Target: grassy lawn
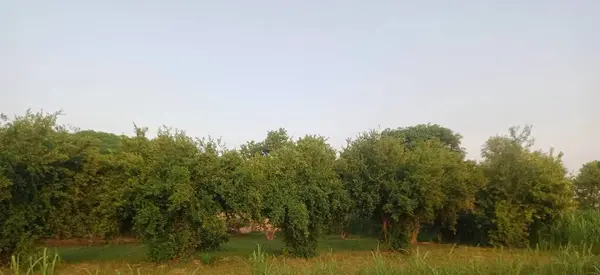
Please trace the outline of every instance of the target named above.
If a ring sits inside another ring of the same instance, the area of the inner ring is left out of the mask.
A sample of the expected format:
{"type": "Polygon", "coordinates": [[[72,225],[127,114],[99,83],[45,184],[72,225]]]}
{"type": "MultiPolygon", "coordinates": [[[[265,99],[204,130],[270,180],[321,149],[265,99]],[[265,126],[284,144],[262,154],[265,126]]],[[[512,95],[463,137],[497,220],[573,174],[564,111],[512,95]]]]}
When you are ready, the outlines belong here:
{"type": "MultiPolygon", "coordinates": [[[[61,262],[56,266],[54,274],[252,274],[523,274],[600,274],[600,257],[579,250],[548,251],[518,249],[514,250],[471,247],[445,244],[423,243],[413,247],[405,253],[395,252],[383,252],[377,250],[378,243],[376,239],[355,237],[343,241],[337,235],[324,238],[320,243],[319,256],[312,259],[300,259],[281,256],[283,245],[281,236],[272,241],[266,241],[263,234],[252,234],[247,236],[232,237],[219,251],[200,253],[189,261],[177,263],[151,263],[146,260],[144,245],[134,244],[67,247],[51,247],[47,252],[60,254],[61,262]],[[255,253],[259,243],[263,253],[255,253]]],[[[16,274],[9,270],[0,270],[0,274],[16,274]]]]}
{"type": "MultiPolygon", "coordinates": [[[[67,246],[50,248],[52,251],[59,254],[63,262],[69,263],[115,261],[137,263],[146,261],[146,250],[143,245],[135,244],[114,244],[110,245],[82,246],[76,247],[67,246]]],[[[259,244],[268,255],[281,255],[284,245],[280,236],[270,241],[266,240],[263,234],[254,233],[244,236],[234,236],[217,251],[202,253],[199,257],[205,254],[214,257],[249,257],[259,244]]],[[[320,243],[319,249],[321,252],[364,251],[376,250],[378,243],[376,239],[368,238],[355,237],[348,240],[342,240],[336,235],[324,237],[320,243]]]]}

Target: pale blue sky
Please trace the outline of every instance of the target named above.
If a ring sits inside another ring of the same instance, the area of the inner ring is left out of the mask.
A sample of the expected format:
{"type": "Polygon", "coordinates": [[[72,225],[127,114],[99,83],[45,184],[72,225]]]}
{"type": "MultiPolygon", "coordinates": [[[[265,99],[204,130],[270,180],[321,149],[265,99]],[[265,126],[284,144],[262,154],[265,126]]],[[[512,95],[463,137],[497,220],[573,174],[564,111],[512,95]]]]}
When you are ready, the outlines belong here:
{"type": "Polygon", "coordinates": [[[599,104],[600,100],[600,0],[495,1],[307,0],[302,1],[280,0],[163,1],[0,0],[0,113],[21,114],[28,108],[66,111],[60,122],[109,132],[132,134],[132,122],[155,129],[164,124],[185,130],[192,136],[222,136],[229,146],[237,146],[249,139],[263,139],[267,130],[285,126],[293,136],[315,133],[328,136],[335,147],[345,145],[345,139],[370,128],[407,126],[419,123],[438,123],[464,134],[463,143],[472,158],[478,158],[480,147],[489,136],[506,132],[510,125],[533,124],[538,147],[564,151],[566,164],[573,171],[584,162],[600,158],[599,104]]]}

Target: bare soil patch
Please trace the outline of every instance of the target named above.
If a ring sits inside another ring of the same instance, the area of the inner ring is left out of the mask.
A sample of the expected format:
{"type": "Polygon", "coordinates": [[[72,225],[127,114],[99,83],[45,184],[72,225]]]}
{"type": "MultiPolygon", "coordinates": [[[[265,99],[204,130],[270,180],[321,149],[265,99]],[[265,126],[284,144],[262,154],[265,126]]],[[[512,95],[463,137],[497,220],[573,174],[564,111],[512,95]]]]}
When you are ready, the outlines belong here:
{"type": "Polygon", "coordinates": [[[121,237],[118,238],[107,240],[100,238],[86,238],[64,239],[49,239],[41,240],[39,243],[44,246],[52,247],[75,246],[91,246],[111,244],[136,244],[140,242],[137,239],[132,237],[121,237]]]}

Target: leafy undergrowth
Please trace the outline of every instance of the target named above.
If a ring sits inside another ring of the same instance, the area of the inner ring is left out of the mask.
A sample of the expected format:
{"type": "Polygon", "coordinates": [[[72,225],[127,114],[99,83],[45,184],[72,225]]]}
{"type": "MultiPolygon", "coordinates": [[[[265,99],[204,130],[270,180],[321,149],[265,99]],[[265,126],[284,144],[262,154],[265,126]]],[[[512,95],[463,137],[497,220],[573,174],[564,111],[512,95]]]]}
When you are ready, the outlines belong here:
{"type": "Polygon", "coordinates": [[[4,270],[2,274],[173,274],[524,274],[600,274],[600,257],[593,255],[589,249],[576,249],[568,247],[553,251],[531,250],[512,250],[436,244],[422,244],[404,252],[389,252],[379,251],[375,240],[367,239],[340,241],[330,238],[325,240],[319,256],[310,260],[285,257],[279,253],[283,246],[279,241],[263,242],[266,246],[257,245],[256,238],[241,238],[232,240],[222,251],[200,254],[189,262],[154,264],[144,261],[143,255],[144,251],[143,247],[113,246],[103,251],[110,255],[99,259],[94,257],[101,254],[85,253],[86,249],[97,249],[97,247],[78,248],[81,255],[77,261],[67,261],[61,254],[61,260],[57,261],[51,253],[44,254],[46,258],[35,261],[21,262],[20,273],[14,266],[9,270],[4,270]],[[119,249],[123,250],[132,249],[127,252],[118,253],[119,249]],[[31,262],[37,262],[37,266],[31,266],[31,262]]]}

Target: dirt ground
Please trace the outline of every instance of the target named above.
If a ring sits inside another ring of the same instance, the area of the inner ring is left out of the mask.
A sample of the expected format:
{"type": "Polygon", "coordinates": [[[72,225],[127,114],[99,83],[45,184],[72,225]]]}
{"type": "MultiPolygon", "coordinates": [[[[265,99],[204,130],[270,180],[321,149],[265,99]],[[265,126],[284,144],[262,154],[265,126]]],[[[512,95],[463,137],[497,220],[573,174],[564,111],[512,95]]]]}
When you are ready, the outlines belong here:
{"type": "Polygon", "coordinates": [[[109,240],[105,240],[101,238],[91,238],[69,239],[47,239],[39,241],[40,245],[53,247],[74,246],[92,246],[96,245],[117,244],[134,244],[140,242],[136,238],[130,237],[121,237],[109,240]]]}

